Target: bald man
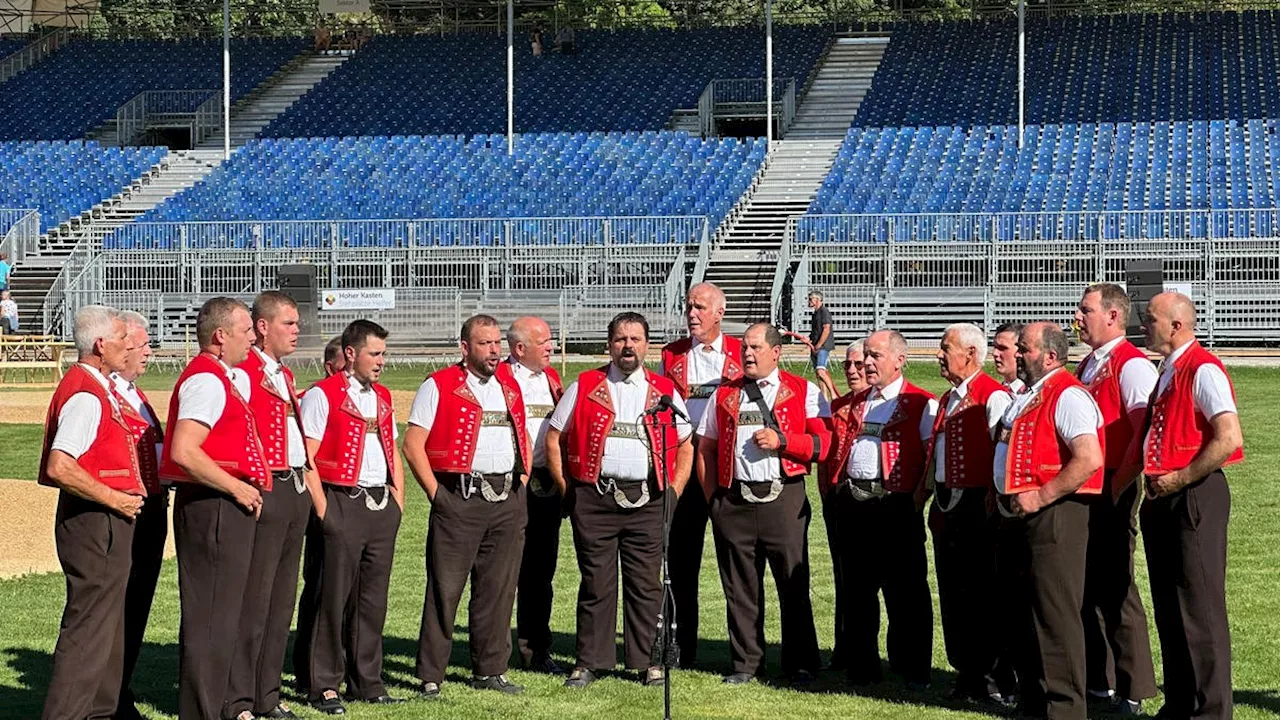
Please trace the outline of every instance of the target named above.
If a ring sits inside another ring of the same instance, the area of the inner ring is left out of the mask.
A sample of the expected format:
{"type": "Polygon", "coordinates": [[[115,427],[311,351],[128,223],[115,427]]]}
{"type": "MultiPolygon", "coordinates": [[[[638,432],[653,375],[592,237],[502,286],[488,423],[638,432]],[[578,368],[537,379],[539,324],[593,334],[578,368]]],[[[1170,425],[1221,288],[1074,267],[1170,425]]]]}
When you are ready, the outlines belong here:
{"type": "MultiPolygon", "coordinates": [[[[724,293],[712,283],[700,283],[690,288],[686,300],[686,320],[689,336],[663,347],[660,373],[672,381],[688,408],[693,427],[697,428],[719,385],[743,377],[742,341],[720,332],[726,305],[724,293]]],[[[696,664],[699,621],[699,596],[700,576],[709,511],[706,499],[701,492],[683,493],[677,504],[671,526],[669,568],[672,592],[677,612],[677,644],[680,649],[680,665],[688,669],[696,664]]],[[[699,447],[695,436],[692,446],[699,447]]]]}
{"type": "Polygon", "coordinates": [[[524,402],[528,437],[532,447],[532,463],[527,496],[528,518],[518,584],[517,637],[522,666],[526,669],[553,674],[562,674],[563,670],[551,655],[552,633],[550,627],[553,597],[553,580],[556,570],[561,529],[563,498],[552,479],[546,463],[546,442],[547,421],[564,392],[560,377],[551,366],[554,344],[549,326],[542,318],[527,316],[513,322],[506,333],[510,355],[499,371],[512,373],[520,389],[524,402]]]}
{"type": "Polygon", "coordinates": [[[1143,324],[1148,348],[1164,356],[1157,385],[1142,431],[1145,500],[1140,513],[1145,542],[1155,620],[1162,650],[1166,699],[1157,716],[1171,718],[1228,718],[1232,717],[1231,652],[1225,588],[1230,493],[1222,467],[1243,461],[1243,441],[1232,384],[1221,362],[1195,340],[1196,312],[1190,299],[1178,293],[1162,293],[1149,302],[1143,324]]]}

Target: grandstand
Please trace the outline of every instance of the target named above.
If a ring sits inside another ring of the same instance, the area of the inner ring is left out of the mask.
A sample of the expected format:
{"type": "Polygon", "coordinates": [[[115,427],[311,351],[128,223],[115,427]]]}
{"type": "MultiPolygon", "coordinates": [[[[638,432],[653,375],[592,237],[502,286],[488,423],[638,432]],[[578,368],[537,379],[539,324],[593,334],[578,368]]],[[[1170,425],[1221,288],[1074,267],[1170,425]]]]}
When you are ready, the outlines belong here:
{"type": "MultiPolygon", "coordinates": [[[[213,292],[250,293],[273,284],[275,268],[298,260],[318,264],[325,287],[396,287],[408,305],[397,309],[400,335],[431,342],[455,316],[426,306],[452,300],[455,310],[540,311],[577,333],[624,298],[661,315],[660,332],[678,332],[678,298],[689,281],[714,280],[730,292],[730,319],[805,323],[804,292],[823,288],[843,339],[886,324],[926,338],[957,318],[983,322],[1068,317],[1081,283],[1121,278],[1130,258],[1163,257],[1172,280],[1190,283],[1213,342],[1255,341],[1276,330],[1257,316],[1280,308],[1278,215],[1280,12],[1254,11],[1043,17],[1028,22],[1026,129],[1017,131],[1015,23],[1006,18],[896,24],[884,33],[836,33],[815,24],[775,29],[775,141],[717,136],[720,131],[763,135],[764,58],[759,28],[580,30],[575,53],[533,56],[517,42],[515,57],[515,153],[507,155],[503,37],[487,33],[385,34],[338,56],[317,56],[303,39],[240,39],[233,43],[233,158],[224,162],[209,152],[106,147],[130,138],[111,124],[120,108],[144,92],[205,90],[219,85],[218,45],[204,41],[106,41],[78,37],[0,87],[0,107],[13,109],[0,132],[1,206],[38,209],[46,237],[25,251],[14,280],[25,305],[28,328],[56,325],[74,305],[106,297],[138,304],[166,325],[161,337],[180,338],[194,298],[213,292]]],[[[201,149],[221,140],[192,134],[201,149]]]]}

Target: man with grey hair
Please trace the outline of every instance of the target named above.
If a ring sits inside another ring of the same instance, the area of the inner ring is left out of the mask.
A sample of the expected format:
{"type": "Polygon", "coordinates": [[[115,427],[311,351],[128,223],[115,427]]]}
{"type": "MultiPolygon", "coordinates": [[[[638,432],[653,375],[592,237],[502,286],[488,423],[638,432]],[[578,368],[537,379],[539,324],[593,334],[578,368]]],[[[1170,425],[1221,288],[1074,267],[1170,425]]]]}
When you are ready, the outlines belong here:
{"type": "Polygon", "coordinates": [[[134,524],[131,567],[126,596],[124,670],[116,717],[122,720],[140,718],[130,684],[143,641],[163,558],[163,552],[168,533],[168,484],[160,482],[158,471],[164,433],[154,409],[136,382],[145,372],[152,353],[147,318],[135,311],[122,311],[128,330],[127,340],[129,348],[125,367],[111,374],[112,390],[125,421],[130,427],[137,454],[141,476],[147,495],[141,512],[134,524]]]}
{"type": "Polygon", "coordinates": [[[995,430],[1013,398],[1001,384],[982,371],[987,351],[985,333],[975,325],[960,322],[945,329],[937,356],[941,376],[952,386],[940,400],[940,411],[934,424],[928,478],[936,491],[928,523],[933,532],[935,560],[943,632],[948,660],[957,672],[952,698],[1004,704],[1013,687],[1001,687],[994,676],[998,645],[989,641],[997,620],[985,595],[996,582],[995,535],[988,518],[987,497],[991,482],[995,430]]]}
{"type": "Polygon", "coordinates": [[[1089,515],[1087,497],[1101,492],[1103,480],[1103,455],[1099,438],[1102,416],[1088,391],[1066,368],[1068,342],[1065,332],[1055,323],[1037,322],[1024,327],[1018,343],[1019,375],[1029,388],[1017,396],[1001,420],[993,461],[993,478],[999,510],[1004,517],[1001,533],[1021,555],[1011,573],[1019,576],[1024,585],[1010,595],[991,600],[996,612],[1009,619],[1009,626],[1030,628],[1025,663],[1018,667],[1021,685],[1020,714],[1038,717],[1081,720],[1086,716],[1085,641],[1080,612],[1083,604],[1089,515]],[[1029,601],[1029,606],[1020,604],[1018,597],[1029,601]]]}
{"type": "Polygon", "coordinates": [[[123,674],[125,643],[125,608],[132,554],[133,523],[141,511],[147,491],[142,484],[134,443],[107,376],[126,367],[129,353],[126,324],[115,309],[97,305],[82,307],[75,315],[74,337],[79,357],[60,382],[47,412],[39,479],[40,484],[60,489],[53,536],[66,580],[66,598],[43,715],[46,720],[115,716],[123,674]]]}

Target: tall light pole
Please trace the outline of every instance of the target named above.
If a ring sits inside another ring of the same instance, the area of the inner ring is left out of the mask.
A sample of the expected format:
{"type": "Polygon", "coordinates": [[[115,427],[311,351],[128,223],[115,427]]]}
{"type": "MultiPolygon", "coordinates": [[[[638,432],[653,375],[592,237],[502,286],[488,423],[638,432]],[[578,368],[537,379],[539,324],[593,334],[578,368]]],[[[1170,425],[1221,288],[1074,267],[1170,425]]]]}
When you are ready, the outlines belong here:
{"type": "Polygon", "coordinates": [[[514,0],[507,0],[507,48],[506,52],[507,68],[507,150],[509,156],[513,155],[514,149],[514,7],[514,0]]]}
{"type": "Polygon", "coordinates": [[[230,118],[231,98],[230,65],[229,39],[230,35],[229,28],[230,19],[229,4],[230,0],[223,0],[223,104],[224,160],[229,160],[231,153],[231,142],[230,138],[231,132],[230,118]]]}
{"type": "Polygon", "coordinates": [[[771,148],[774,138],[773,121],[773,50],[772,25],[772,0],[766,0],[765,7],[766,47],[766,126],[768,144],[771,148]]]}
{"type": "Polygon", "coordinates": [[[1019,0],[1017,9],[1018,17],[1018,149],[1022,148],[1023,142],[1025,115],[1025,0],[1019,0]]]}

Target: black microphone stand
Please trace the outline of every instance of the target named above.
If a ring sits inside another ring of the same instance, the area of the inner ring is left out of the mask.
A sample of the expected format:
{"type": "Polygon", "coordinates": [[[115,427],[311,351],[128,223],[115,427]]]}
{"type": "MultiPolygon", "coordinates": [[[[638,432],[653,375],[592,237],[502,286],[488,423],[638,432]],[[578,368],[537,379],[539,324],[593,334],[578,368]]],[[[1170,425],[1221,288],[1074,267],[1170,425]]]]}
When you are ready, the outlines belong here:
{"type": "MultiPolygon", "coordinates": [[[[666,468],[666,463],[662,462],[655,470],[659,475],[663,489],[663,504],[662,559],[661,563],[663,592],[661,608],[657,620],[657,631],[650,661],[661,665],[664,681],[664,720],[671,720],[671,666],[678,664],[679,648],[676,639],[677,622],[675,602],[671,587],[668,567],[669,539],[672,517],[670,505],[670,478],[666,468]]],[[[661,423],[656,412],[649,414],[651,427],[657,432],[662,446],[659,457],[665,459],[668,449],[661,431],[661,423]]],[[[672,425],[677,422],[672,412],[672,425]]]]}

